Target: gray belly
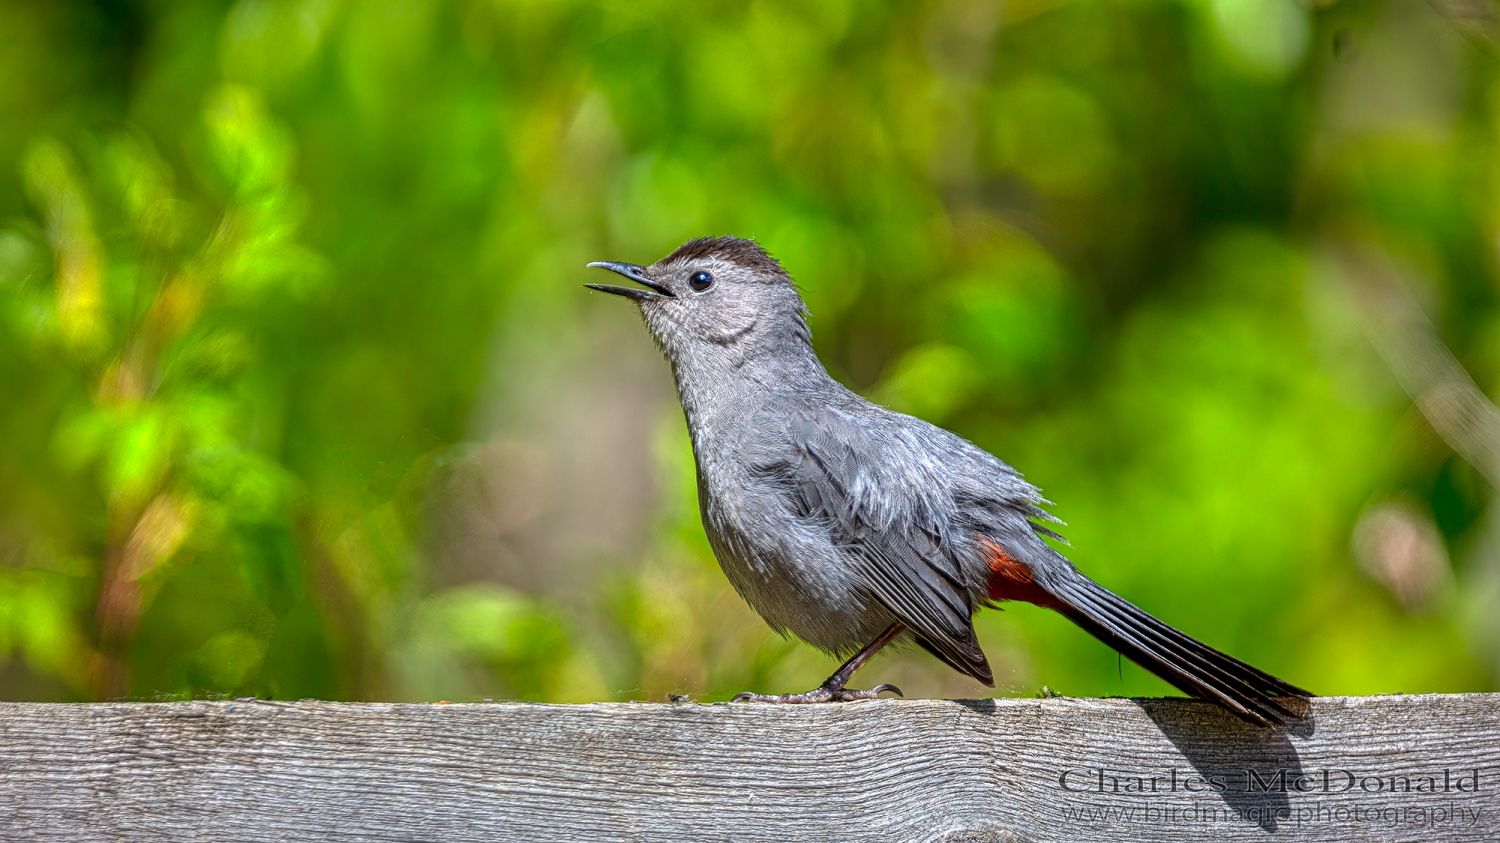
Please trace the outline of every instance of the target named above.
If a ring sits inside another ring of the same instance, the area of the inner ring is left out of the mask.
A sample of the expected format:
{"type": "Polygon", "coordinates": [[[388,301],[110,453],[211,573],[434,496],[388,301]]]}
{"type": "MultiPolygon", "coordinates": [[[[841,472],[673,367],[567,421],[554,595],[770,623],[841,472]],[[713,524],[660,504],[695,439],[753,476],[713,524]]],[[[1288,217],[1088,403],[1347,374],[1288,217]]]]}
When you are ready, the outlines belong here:
{"type": "Polygon", "coordinates": [[[858,578],[847,556],[811,525],[794,523],[790,513],[779,514],[782,521],[766,523],[764,518],[755,518],[760,530],[741,529],[737,523],[745,514],[730,512],[700,490],[704,526],[717,559],[733,587],[771,627],[784,634],[788,632],[824,651],[845,654],[871,641],[895,620],[869,593],[858,578]],[[774,531],[777,536],[754,535],[774,531]]]}

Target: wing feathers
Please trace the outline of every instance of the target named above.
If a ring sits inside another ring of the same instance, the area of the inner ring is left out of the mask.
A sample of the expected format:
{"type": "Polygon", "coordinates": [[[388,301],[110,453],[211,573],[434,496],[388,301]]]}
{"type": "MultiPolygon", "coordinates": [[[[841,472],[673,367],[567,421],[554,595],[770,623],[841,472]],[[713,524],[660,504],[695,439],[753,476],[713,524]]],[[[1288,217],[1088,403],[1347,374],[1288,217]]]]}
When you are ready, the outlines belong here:
{"type": "Polygon", "coordinates": [[[872,444],[861,442],[863,431],[846,422],[835,434],[825,428],[842,418],[822,413],[817,421],[803,415],[791,428],[795,451],[791,458],[790,473],[804,513],[827,523],[836,544],[845,547],[873,596],[893,615],[912,630],[919,643],[953,667],[990,685],[992,674],[972,629],[970,597],[960,578],[956,562],[942,545],[943,524],[924,524],[920,506],[912,506],[898,518],[884,517],[876,502],[860,499],[858,492],[868,490],[871,481],[860,465],[854,448],[872,444]]]}

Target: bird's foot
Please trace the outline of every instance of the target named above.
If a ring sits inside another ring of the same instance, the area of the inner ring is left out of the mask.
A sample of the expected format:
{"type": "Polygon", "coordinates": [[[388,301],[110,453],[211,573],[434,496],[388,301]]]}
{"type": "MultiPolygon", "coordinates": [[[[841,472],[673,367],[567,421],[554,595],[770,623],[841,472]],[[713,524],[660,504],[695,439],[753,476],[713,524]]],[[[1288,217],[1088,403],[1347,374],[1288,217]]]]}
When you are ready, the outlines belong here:
{"type": "Polygon", "coordinates": [[[900,696],[904,696],[899,688],[890,684],[882,684],[868,690],[850,689],[825,685],[804,693],[773,695],[742,692],[732,698],[733,703],[743,701],[786,704],[813,704],[831,702],[845,702],[876,699],[881,692],[888,691],[900,696]]]}

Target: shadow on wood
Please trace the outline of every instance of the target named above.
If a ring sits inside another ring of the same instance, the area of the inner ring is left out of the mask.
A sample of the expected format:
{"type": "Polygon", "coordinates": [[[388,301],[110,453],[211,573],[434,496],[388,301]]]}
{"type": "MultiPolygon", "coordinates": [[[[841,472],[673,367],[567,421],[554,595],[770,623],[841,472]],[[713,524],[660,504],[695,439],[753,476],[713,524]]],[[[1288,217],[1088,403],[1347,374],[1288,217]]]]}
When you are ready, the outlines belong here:
{"type": "Polygon", "coordinates": [[[1290,793],[1268,785],[1265,772],[1257,779],[1251,777],[1251,771],[1270,771],[1271,778],[1284,774],[1294,780],[1306,774],[1293,741],[1294,737],[1306,738],[1313,735],[1316,719],[1310,705],[1304,718],[1277,730],[1257,728],[1211,706],[1188,707],[1171,700],[1140,701],[1144,712],[1179,752],[1197,775],[1206,779],[1216,776],[1224,776],[1224,788],[1216,793],[1231,812],[1248,818],[1266,831],[1277,831],[1282,820],[1291,816],[1290,793]]]}

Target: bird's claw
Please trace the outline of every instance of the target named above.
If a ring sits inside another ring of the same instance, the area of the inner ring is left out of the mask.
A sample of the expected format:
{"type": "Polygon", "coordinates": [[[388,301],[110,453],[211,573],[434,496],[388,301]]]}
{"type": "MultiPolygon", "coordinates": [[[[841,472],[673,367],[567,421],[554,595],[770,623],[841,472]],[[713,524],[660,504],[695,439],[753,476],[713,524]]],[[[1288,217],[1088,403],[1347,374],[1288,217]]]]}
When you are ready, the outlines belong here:
{"type": "Polygon", "coordinates": [[[891,684],[882,684],[867,690],[841,689],[835,693],[835,699],[841,701],[876,700],[881,692],[889,691],[900,697],[905,697],[898,687],[891,684]]]}
{"type": "Polygon", "coordinates": [[[799,694],[768,695],[749,692],[741,692],[732,698],[731,702],[756,702],[786,704],[815,704],[835,701],[847,702],[876,699],[881,692],[888,691],[900,696],[904,696],[900,689],[890,684],[883,684],[867,690],[821,687],[799,694]]]}

